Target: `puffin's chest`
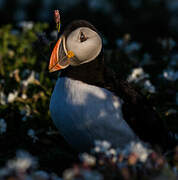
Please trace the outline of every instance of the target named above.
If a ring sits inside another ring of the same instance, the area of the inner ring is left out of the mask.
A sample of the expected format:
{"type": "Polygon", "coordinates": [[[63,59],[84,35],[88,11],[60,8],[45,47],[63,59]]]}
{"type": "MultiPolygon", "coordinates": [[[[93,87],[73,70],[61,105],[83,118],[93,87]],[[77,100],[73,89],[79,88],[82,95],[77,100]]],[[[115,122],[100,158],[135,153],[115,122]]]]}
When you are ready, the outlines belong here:
{"type": "Polygon", "coordinates": [[[87,84],[77,80],[73,80],[69,78],[60,78],[57,82],[51,98],[51,105],[54,109],[62,115],[60,116],[69,116],[70,113],[74,116],[84,116],[81,118],[88,118],[91,116],[90,118],[92,118],[96,119],[100,117],[106,116],[110,114],[122,117],[122,111],[121,113],[122,104],[122,100],[111,92],[103,88],[102,88],[87,84]]]}
{"type": "Polygon", "coordinates": [[[109,141],[115,145],[117,140],[117,144],[123,144],[125,140],[126,142],[133,138],[134,134],[123,118],[122,113],[122,100],[111,92],[103,88],[98,87],[86,84],[80,81],[74,80],[67,78],[60,78],[57,82],[51,98],[50,106],[50,110],[52,118],[57,127],[62,135],[67,139],[70,144],[77,144],[77,147],[79,142],[82,142],[82,147],[84,144],[84,142],[91,145],[95,139],[105,139],[109,141]]]}

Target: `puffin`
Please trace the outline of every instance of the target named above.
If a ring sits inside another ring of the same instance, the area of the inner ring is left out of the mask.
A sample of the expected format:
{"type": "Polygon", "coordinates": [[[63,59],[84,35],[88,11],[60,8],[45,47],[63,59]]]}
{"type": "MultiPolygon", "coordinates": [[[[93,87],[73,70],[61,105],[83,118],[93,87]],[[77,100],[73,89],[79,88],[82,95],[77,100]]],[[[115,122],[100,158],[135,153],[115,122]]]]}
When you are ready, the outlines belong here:
{"type": "Polygon", "coordinates": [[[123,148],[129,143],[133,141],[140,141],[149,143],[163,148],[167,146],[169,140],[167,131],[162,120],[154,109],[143,95],[125,80],[119,77],[113,70],[109,69],[104,60],[102,37],[96,28],[90,23],[84,20],[76,20],[69,24],[57,41],[51,54],[49,65],[49,72],[60,71],[60,75],[53,90],[50,102],[50,113],[53,121],[60,133],[68,143],[70,145],[76,150],[81,152],[88,151],[93,147],[96,140],[105,140],[110,142],[115,147],[123,148]]]}

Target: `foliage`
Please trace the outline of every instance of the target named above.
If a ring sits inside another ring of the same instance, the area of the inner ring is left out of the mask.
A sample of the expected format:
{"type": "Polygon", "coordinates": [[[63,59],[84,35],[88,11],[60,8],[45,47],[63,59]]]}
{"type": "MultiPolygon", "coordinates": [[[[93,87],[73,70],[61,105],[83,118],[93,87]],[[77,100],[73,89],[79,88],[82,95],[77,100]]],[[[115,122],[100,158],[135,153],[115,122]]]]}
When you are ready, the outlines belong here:
{"type": "MultiPolygon", "coordinates": [[[[50,48],[46,47],[42,41],[40,33],[44,32],[48,25],[46,24],[41,24],[37,23],[29,29],[27,25],[18,27],[16,29],[12,29],[11,25],[6,25],[0,29],[0,44],[3,44],[0,48],[0,105],[0,119],[5,120],[0,124],[0,128],[2,132],[0,138],[0,164],[2,165],[6,162],[7,158],[12,157],[18,149],[24,149],[39,157],[41,162],[42,160],[41,167],[45,166],[46,169],[49,168],[55,158],[56,158],[56,161],[61,160],[65,158],[67,165],[67,160],[75,159],[74,154],[68,155],[67,152],[68,146],[56,131],[49,114],[49,103],[50,95],[54,86],[56,76],[48,74],[48,66],[49,52],[50,48]],[[63,149],[60,149],[61,145],[63,149]],[[59,156],[59,159],[55,156],[59,156]],[[48,163],[48,167],[45,164],[48,163]]],[[[66,166],[64,162],[62,169],[66,166]]],[[[58,168],[60,172],[60,167],[58,168]]]]}

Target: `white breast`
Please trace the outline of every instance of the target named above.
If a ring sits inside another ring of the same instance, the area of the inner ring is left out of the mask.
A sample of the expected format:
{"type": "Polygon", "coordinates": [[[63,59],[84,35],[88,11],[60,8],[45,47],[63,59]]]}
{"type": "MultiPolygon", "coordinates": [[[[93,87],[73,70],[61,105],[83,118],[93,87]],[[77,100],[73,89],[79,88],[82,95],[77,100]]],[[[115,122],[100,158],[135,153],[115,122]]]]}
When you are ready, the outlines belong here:
{"type": "Polygon", "coordinates": [[[106,140],[110,141],[113,145],[121,148],[130,141],[136,140],[136,136],[123,118],[122,111],[122,105],[123,101],[118,97],[108,90],[84,83],[77,80],[73,80],[68,78],[59,78],[57,82],[51,98],[50,106],[50,110],[52,118],[55,124],[61,133],[69,143],[75,148],[79,150],[86,150],[93,145],[94,140],[106,140]]]}

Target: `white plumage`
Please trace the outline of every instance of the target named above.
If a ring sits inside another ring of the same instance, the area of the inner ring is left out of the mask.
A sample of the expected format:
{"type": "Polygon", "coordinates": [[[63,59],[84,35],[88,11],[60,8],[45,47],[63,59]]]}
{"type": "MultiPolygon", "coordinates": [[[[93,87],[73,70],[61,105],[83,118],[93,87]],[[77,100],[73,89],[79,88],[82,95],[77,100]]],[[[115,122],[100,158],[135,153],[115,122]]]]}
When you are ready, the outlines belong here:
{"type": "MultiPolygon", "coordinates": [[[[66,47],[68,50],[69,51],[73,51],[75,55],[80,61],[81,63],[79,64],[87,63],[95,59],[99,54],[101,50],[102,46],[102,41],[99,35],[94,31],[86,27],[80,27],[82,28],[77,28],[77,29],[70,33],[66,41],[66,47]],[[87,35],[87,40],[83,42],[80,41],[81,32],[82,33],[87,35]]],[[[72,62],[71,60],[71,65],[76,65],[72,62]]]]}
{"type": "Polygon", "coordinates": [[[68,143],[72,145],[76,149],[82,151],[88,150],[93,144],[95,140],[107,140],[115,146],[122,148],[129,142],[138,139],[134,133],[123,118],[122,111],[122,99],[116,96],[111,92],[103,88],[98,87],[84,83],[80,81],[71,79],[66,77],[61,77],[63,78],[59,78],[57,82],[51,98],[50,109],[51,115],[55,124],[68,143]]]}

